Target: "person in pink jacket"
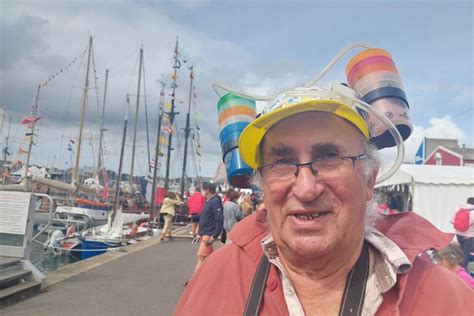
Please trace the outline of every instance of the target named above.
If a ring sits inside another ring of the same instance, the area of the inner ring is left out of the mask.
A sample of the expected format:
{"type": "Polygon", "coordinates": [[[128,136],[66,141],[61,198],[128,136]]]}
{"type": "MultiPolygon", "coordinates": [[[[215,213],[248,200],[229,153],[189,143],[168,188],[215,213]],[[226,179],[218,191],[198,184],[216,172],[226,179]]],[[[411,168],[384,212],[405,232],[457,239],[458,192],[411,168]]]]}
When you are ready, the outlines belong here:
{"type": "Polygon", "coordinates": [[[461,279],[473,289],[474,289],[474,280],[468,273],[461,265],[463,258],[463,250],[457,245],[452,243],[446,247],[435,252],[434,259],[442,266],[452,271],[458,275],[461,279]]]}
{"type": "Polygon", "coordinates": [[[320,90],[300,89],[283,94],[271,102],[271,106],[243,130],[239,140],[239,151],[243,160],[255,170],[254,183],[258,184],[263,192],[264,208],[235,225],[229,236],[231,243],[213,253],[194,274],[176,307],[174,315],[471,315],[474,310],[474,295],[467,285],[450,271],[418,257],[426,249],[445,247],[454,236],[439,231],[427,221],[413,213],[403,213],[384,216],[377,213],[372,206],[373,191],[379,168],[376,148],[371,145],[368,125],[346,99],[335,97],[320,90]]]}

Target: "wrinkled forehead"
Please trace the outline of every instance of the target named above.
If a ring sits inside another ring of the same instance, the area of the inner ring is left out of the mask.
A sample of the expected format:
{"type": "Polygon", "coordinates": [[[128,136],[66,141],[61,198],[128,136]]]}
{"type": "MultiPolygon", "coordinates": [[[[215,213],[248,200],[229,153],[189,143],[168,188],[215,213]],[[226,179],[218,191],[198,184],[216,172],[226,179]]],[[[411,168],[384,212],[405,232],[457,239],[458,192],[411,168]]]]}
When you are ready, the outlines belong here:
{"type": "Polygon", "coordinates": [[[259,155],[261,159],[263,155],[269,154],[269,149],[291,147],[293,143],[303,144],[308,147],[308,150],[324,152],[325,151],[335,151],[342,152],[359,151],[362,149],[365,138],[361,132],[352,124],[346,120],[330,113],[313,111],[313,112],[300,113],[289,117],[272,126],[264,136],[260,145],[259,155]]]}

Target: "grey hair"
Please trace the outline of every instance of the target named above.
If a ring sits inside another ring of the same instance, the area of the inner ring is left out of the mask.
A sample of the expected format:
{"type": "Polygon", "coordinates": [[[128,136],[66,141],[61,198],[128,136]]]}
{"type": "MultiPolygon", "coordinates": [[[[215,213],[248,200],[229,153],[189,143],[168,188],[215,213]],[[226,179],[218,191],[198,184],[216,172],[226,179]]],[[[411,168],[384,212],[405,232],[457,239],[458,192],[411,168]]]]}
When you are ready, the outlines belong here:
{"type": "MultiPolygon", "coordinates": [[[[365,154],[367,155],[367,159],[362,161],[363,165],[361,166],[363,167],[362,172],[365,179],[367,181],[376,173],[377,173],[380,166],[380,160],[378,151],[377,147],[372,144],[367,140],[364,139],[362,142],[363,149],[365,154]]],[[[383,217],[379,214],[376,209],[376,204],[373,199],[366,203],[365,220],[365,230],[368,231],[374,229],[378,221],[383,217]]],[[[262,178],[260,174],[261,173],[256,170],[255,169],[251,181],[252,184],[261,190],[262,188],[262,178]]]]}

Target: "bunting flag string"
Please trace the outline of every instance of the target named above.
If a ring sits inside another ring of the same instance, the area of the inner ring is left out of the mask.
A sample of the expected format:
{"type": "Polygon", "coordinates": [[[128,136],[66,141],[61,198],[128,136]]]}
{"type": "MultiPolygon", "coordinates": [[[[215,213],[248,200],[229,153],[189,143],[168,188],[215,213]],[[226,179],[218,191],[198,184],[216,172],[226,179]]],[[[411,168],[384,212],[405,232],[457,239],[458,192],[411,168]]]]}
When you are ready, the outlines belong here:
{"type": "Polygon", "coordinates": [[[48,84],[50,82],[56,78],[58,76],[64,72],[68,70],[74,65],[79,58],[83,58],[85,55],[87,51],[87,47],[80,55],[76,57],[66,66],[61,68],[56,72],[55,73],[50,75],[48,79],[43,82],[42,87],[46,87],[48,84]]]}

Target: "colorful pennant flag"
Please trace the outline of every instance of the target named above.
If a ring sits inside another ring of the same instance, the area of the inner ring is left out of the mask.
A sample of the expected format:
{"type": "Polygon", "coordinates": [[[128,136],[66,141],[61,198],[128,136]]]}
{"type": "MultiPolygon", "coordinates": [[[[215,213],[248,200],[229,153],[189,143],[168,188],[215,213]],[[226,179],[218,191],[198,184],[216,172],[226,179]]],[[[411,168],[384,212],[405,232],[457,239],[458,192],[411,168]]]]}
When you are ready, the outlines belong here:
{"type": "Polygon", "coordinates": [[[159,169],[161,168],[161,164],[159,161],[156,165],[155,162],[155,160],[153,160],[155,159],[151,160],[149,164],[150,168],[155,168],[155,164],[156,166],[156,168],[159,169]]]}
{"type": "Polygon", "coordinates": [[[37,122],[40,118],[41,117],[35,117],[37,118],[31,117],[25,117],[21,122],[22,126],[23,125],[29,124],[37,122]]]}
{"type": "Polygon", "coordinates": [[[162,126],[162,131],[169,134],[172,133],[173,130],[172,129],[170,126],[162,126]]]}
{"type": "Polygon", "coordinates": [[[23,155],[26,154],[28,154],[28,150],[22,149],[24,148],[20,145],[19,149],[19,153],[23,155]]]}
{"type": "Polygon", "coordinates": [[[160,144],[167,145],[168,145],[168,137],[166,137],[162,135],[160,137],[160,144]]]}

